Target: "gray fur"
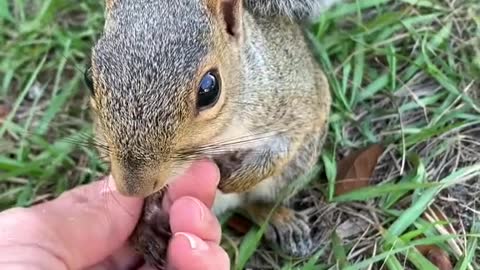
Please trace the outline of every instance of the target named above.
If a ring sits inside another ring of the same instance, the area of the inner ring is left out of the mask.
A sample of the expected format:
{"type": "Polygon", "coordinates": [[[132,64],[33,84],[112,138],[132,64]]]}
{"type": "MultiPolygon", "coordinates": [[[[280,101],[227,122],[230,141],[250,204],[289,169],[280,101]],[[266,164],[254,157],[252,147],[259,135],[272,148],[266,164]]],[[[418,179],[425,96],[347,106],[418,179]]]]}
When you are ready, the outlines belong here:
{"type": "MultiPolygon", "coordinates": [[[[93,50],[94,75],[96,84],[94,98],[97,109],[97,128],[111,148],[111,157],[115,158],[125,172],[120,180],[127,194],[145,194],[155,188],[157,179],[152,179],[146,170],[163,170],[162,165],[181,150],[175,145],[179,137],[194,136],[191,129],[196,107],[190,95],[200,66],[205,58],[226,47],[224,69],[225,82],[222,86],[230,91],[223,109],[215,121],[223,123],[214,127],[220,137],[226,134],[228,128],[246,129],[246,135],[276,133],[260,143],[243,145],[232,151],[204,154],[217,161],[222,173],[219,189],[228,195],[215,200],[217,206],[223,204],[244,208],[260,203],[275,203],[281,189],[310,170],[317,160],[323,144],[331,102],[328,84],[324,75],[312,54],[299,21],[316,16],[334,1],[302,0],[295,1],[267,0],[244,0],[247,11],[243,13],[242,38],[238,45],[239,52],[236,56],[233,43],[220,44],[217,33],[220,29],[204,5],[204,0],[115,0],[108,14],[104,34],[93,50]],[[235,205],[221,199],[231,195],[238,197],[235,205]]],[[[284,221],[272,221],[269,231],[281,232],[280,238],[270,232],[266,237],[291,255],[304,255],[311,251],[312,240],[305,219],[286,207],[288,213],[292,213],[292,224],[284,221]],[[289,234],[303,241],[290,241],[289,234]]],[[[149,242],[136,243],[140,249],[150,251],[161,245],[154,242],[162,240],[145,236],[153,214],[149,212],[160,208],[147,205],[147,211],[136,231],[136,239],[149,242]]]]}
{"type": "Polygon", "coordinates": [[[324,11],[341,0],[244,0],[246,7],[252,11],[257,15],[262,16],[281,16],[291,18],[297,20],[306,21],[314,19],[320,15],[324,11]]]}
{"type": "Polygon", "coordinates": [[[146,154],[159,145],[148,145],[141,140],[148,135],[154,135],[162,138],[172,136],[176,131],[181,115],[187,113],[180,110],[183,106],[172,106],[168,104],[183,104],[188,107],[190,102],[187,98],[188,91],[183,91],[187,83],[191,81],[200,61],[209,52],[211,35],[207,17],[204,10],[200,9],[197,1],[185,0],[176,0],[169,5],[163,5],[162,1],[150,0],[119,0],[111,14],[103,36],[95,46],[93,60],[98,69],[96,74],[104,84],[96,89],[96,95],[100,96],[104,123],[116,123],[109,130],[115,138],[130,149],[142,149],[142,153],[133,154],[146,154]]]}
{"type": "MultiPolygon", "coordinates": [[[[249,190],[238,194],[237,204],[230,204],[226,201],[233,199],[226,194],[215,201],[214,209],[217,215],[229,208],[221,205],[245,208],[254,220],[265,213],[259,213],[257,208],[253,212],[248,210],[250,206],[258,204],[265,205],[268,212],[275,204],[284,188],[311,170],[319,158],[327,130],[327,119],[330,109],[330,95],[327,81],[309,49],[309,45],[301,28],[287,17],[282,16],[269,18],[246,15],[245,31],[249,33],[248,42],[243,55],[244,79],[250,83],[240,95],[239,99],[262,103],[261,107],[253,106],[245,108],[241,103],[234,111],[242,111],[242,124],[259,133],[264,133],[288,130],[271,138],[252,152],[246,151],[233,154],[241,157],[241,163],[231,165],[225,161],[228,157],[223,156],[219,163],[223,176],[219,187],[228,193],[248,183],[249,190]],[[282,161],[287,161],[280,174],[271,176],[271,170],[277,169],[282,161]],[[224,186],[233,185],[234,188],[230,187],[225,190],[224,186]]],[[[314,252],[315,242],[307,218],[300,213],[289,210],[287,200],[281,212],[290,211],[292,216],[289,220],[281,217],[270,220],[265,236],[270,243],[277,246],[286,254],[292,256],[307,256],[314,252]]],[[[265,220],[259,219],[259,225],[265,220]]]]}
{"type": "Polygon", "coordinates": [[[199,0],[175,0],[168,6],[161,1],[151,0],[118,0],[109,14],[104,34],[93,49],[93,60],[96,69],[97,85],[95,91],[96,101],[101,110],[98,115],[104,135],[116,146],[112,150],[122,166],[127,167],[126,186],[133,193],[138,191],[141,171],[146,167],[158,162],[158,156],[167,157],[171,151],[171,143],[184,126],[180,125],[194,109],[186,88],[188,84],[192,80],[200,62],[211,49],[211,30],[206,12],[199,4],[199,0]],[[152,137],[161,139],[154,141],[150,140],[152,137]]]}

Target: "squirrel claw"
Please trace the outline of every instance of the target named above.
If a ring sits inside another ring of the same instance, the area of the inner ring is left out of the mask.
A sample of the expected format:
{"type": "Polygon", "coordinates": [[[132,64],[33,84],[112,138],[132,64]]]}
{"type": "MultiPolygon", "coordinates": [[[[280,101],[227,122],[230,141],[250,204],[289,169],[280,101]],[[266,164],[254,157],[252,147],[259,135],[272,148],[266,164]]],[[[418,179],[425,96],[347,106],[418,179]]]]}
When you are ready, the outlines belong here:
{"type": "Polygon", "coordinates": [[[132,241],[133,246],[140,255],[142,255],[146,263],[155,269],[160,270],[166,269],[166,258],[168,243],[171,237],[168,214],[161,208],[161,202],[165,192],[159,192],[146,198],[141,218],[130,240],[132,241]]]}
{"type": "Polygon", "coordinates": [[[265,232],[265,239],[282,253],[288,256],[299,258],[306,257],[314,253],[314,241],[311,233],[311,229],[307,217],[303,214],[287,208],[280,208],[274,215],[270,221],[265,232]]]}

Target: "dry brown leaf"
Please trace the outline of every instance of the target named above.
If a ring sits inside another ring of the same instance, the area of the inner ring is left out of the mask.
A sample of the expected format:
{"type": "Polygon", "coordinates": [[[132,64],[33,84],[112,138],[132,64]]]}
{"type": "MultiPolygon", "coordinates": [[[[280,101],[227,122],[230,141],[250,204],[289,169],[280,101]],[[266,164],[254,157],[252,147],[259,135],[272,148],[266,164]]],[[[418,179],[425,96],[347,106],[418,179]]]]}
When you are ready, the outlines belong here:
{"type": "Polygon", "coordinates": [[[228,222],[227,220],[227,225],[236,232],[243,235],[247,233],[251,228],[252,227],[252,223],[248,220],[236,214],[229,218],[228,222]]]}
{"type": "Polygon", "coordinates": [[[369,185],[370,179],[378,162],[378,158],[380,157],[384,150],[383,146],[379,144],[369,146],[368,148],[353,153],[348,156],[339,162],[337,168],[337,175],[335,193],[337,195],[343,194],[365,187],[369,185]]]}
{"type": "MultiPolygon", "coordinates": [[[[434,245],[417,245],[416,248],[419,252],[425,256],[433,249],[437,247],[434,245]]],[[[421,238],[417,238],[419,239],[423,239],[423,237],[421,238]]]]}
{"type": "MultiPolygon", "coordinates": [[[[453,235],[457,234],[455,229],[450,222],[446,214],[438,207],[434,204],[430,205],[423,214],[423,217],[428,221],[433,223],[437,223],[439,221],[443,221],[448,223],[445,225],[441,225],[439,224],[435,225],[436,230],[442,235],[453,235]]],[[[463,255],[462,249],[458,243],[454,239],[447,240],[447,241],[452,250],[452,251],[458,257],[463,255]]]]}
{"type": "Polygon", "coordinates": [[[452,270],[453,268],[452,264],[449,257],[448,253],[441,249],[437,247],[434,247],[425,255],[427,259],[431,261],[432,263],[433,264],[439,268],[439,270],[452,270]]]}
{"type": "Polygon", "coordinates": [[[10,106],[6,104],[0,103],[0,122],[3,122],[5,119],[9,114],[11,110],[11,108],[10,106]]]}
{"type": "MultiPolygon", "coordinates": [[[[420,245],[416,246],[417,250],[422,254],[430,261],[441,270],[449,270],[453,269],[449,254],[435,245],[420,245]]],[[[425,218],[431,222],[440,221],[448,221],[448,217],[437,207],[435,205],[431,205],[423,214],[424,218],[425,218]]],[[[445,232],[451,233],[447,225],[445,232]]],[[[420,239],[425,237],[419,237],[420,239]]]]}

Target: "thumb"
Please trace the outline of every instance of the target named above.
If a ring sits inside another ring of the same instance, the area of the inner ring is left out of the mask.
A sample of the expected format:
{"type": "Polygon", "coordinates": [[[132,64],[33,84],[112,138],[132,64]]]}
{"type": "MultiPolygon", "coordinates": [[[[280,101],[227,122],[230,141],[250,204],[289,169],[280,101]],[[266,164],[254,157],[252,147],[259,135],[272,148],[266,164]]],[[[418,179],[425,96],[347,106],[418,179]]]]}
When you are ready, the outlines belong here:
{"type": "Polygon", "coordinates": [[[68,269],[83,269],[99,262],[109,256],[123,245],[134,229],[140,215],[143,201],[142,199],[122,196],[115,188],[111,177],[107,177],[106,181],[98,181],[88,185],[82,186],[67,192],[55,200],[27,209],[30,213],[40,219],[41,226],[47,233],[36,237],[41,239],[46,236],[48,240],[46,244],[52,253],[66,265],[68,269]]]}

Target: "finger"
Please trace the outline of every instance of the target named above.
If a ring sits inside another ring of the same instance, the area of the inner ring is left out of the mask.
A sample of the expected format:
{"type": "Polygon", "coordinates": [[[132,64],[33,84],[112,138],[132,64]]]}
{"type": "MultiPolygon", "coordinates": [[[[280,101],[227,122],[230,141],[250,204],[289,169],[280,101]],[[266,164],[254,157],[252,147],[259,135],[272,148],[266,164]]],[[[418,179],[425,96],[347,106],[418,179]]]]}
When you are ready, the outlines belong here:
{"type": "Polygon", "coordinates": [[[183,197],[175,201],[170,210],[170,225],[173,234],[179,232],[187,232],[195,235],[206,241],[210,241],[216,243],[220,243],[221,237],[221,228],[218,221],[211,211],[202,203],[198,199],[191,197],[183,197]]]}
{"type": "Polygon", "coordinates": [[[146,264],[144,265],[137,270],[157,270],[152,267],[146,264]]]}
{"type": "MultiPolygon", "coordinates": [[[[0,230],[0,239],[8,239],[9,243],[18,244],[41,243],[43,248],[60,261],[69,269],[83,269],[103,260],[124,244],[133,230],[139,217],[143,200],[136,198],[125,197],[115,190],[112,179],[109,179],[110,185],[103,181],[95,182],[91,184],[79,187],[65,193],[55,200],[26,209],[17,211],[16,221],[11,221],[13,226],[12,231],[6,230],[0,230]],[[14,227],[23,224],[28,227],[24,230],[14,227]]],[[[2,220],[13,220],[7,216],[2,220]]]]}
{"type": "Polygon", "coordinates": [[[177,270],[226,270],[230,269],[230,261],[226,252],[218,245],[214,243],[204,241],[196,236],[188,233],[176,233],[173,237],[170,244],[168,254],[169,268],[177,270]]]}
{"type": "Polygon", "coordinates": [[[136,253],[130,245],[125,245],[99,264],[97,264],[92,267],[88,268],[88,270],[120,270],[137,269],[144,264],[143,258],[136,253]]]}
{"type": "Polygon", "coordinates": [[[194,162],[191,167],[183,174],[177,178],[173,180],[170,186],[163,202],[163,206],[166,211],[169,211],[172,202],[181,197],[188,196],[194,197],[198,199],[208,207],[212,207],[215,195],[220,178],[219,170],[215,163],[208,160],[194,162]]]}

